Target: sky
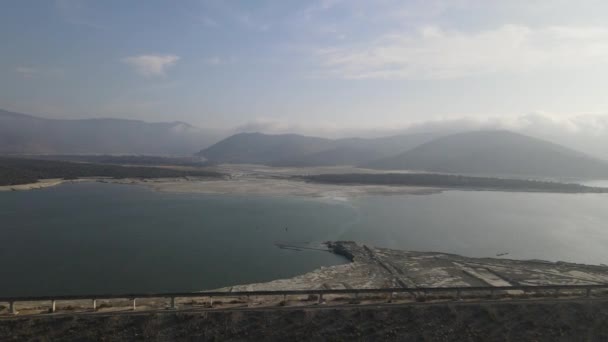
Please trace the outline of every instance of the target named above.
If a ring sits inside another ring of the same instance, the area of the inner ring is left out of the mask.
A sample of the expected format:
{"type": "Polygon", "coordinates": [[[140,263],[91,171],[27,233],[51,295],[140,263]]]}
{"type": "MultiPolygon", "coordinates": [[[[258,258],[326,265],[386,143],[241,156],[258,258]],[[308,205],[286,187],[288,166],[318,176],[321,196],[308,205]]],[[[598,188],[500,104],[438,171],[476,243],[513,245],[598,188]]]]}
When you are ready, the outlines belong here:
{"type": "Polygon", "coordinates": [[[608,136],[608,2],[597,0],[415,0],[411,1],[381,0],[258,0],[254,1],[172,0],[127,1],[119,0],[5,0],[0,13],[0,108],[51,118],[117,117],[153,121],[184,121],[200,127],[277,132],[293,131],[326,136],[419,129],[438,126],[504,127],[555,135],[568,134],[581,138],[608,136]]]}

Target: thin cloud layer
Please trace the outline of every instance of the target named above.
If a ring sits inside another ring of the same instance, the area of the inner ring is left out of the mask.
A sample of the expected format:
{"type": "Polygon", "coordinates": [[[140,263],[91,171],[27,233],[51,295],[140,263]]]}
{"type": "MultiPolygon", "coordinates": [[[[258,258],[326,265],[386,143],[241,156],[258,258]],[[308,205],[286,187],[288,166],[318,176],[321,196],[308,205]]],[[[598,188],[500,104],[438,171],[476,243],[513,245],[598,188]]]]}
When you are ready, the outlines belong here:
{"type": "Polygon", "coordinates": [[[608,152],[605,148],[608,144],[608,116],[603,114],[560,115],[542,112],[536,112],[523,115],[508,117],[490,116],[481,118],[475,117],[442,118],[406,123],[399,125],[368,127],[366,128],[354,126],[347,127],[330,123],[305,124],[271,119],[256,119],[235,128],[233,133],[246,132],[260,132],[270,134],[281,134],[292,133],[333,138],[348,137],[377,137],[404,134],[427,133],[439,133],[450,134],[460,132],[479,130],[508,130],[547,140],[608,160],[608,152]]]}
{"type": "Polygon", "coordinates": [[[159,76],[165,75],[167,69],[175,65],[179,61],[180,57],[175,55],[141,55],[137,56],[125,57],[122,61],[134,68],[135,71],[141,75],[146,77],[159,76]]]}
{"type": "Polygon", "coordinates": [[[19,66],[15,68],[15,72],[21,75],[26,78],[30,78],[34,76],[38,71],[34,68],[30,67],[19,66]]]}
{"type": "Polygon", "coordinates": [[[433,26],[428,26],[413,32],[401,32],[385,34],[370,41],[346,46],[331,47],[317,51],[322,67],[328,74],[347,79],[405,79],[409,80],[444,79],[474,76],[505,72],[522,72],[550,68],[559,69],[608,64],[608,28],[559,26],[536,28],[520,25],[505,25],[495,29],[473,32],[446,30],[433,26]]]}

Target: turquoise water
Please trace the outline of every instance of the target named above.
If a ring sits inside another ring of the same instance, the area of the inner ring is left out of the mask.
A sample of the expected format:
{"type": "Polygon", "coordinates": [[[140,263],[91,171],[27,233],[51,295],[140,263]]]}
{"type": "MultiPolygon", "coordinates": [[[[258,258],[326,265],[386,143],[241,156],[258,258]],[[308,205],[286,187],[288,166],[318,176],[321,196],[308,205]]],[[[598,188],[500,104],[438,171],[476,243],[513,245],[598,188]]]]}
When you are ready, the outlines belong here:
{"type": "Polygon", "coordinates": [[[276,241],[299,243],[346,239],[393,248],[450,252],[471,256],[493,256],[507,251],[514,258],[532,258],[608,264],[608,226],[608,194],[550,194],[494,192],[453,191],[430,195],[370,196],[344,201],[287,197],[237,196],[162,193],[135,186],[90,183],[62,185],[58,187],[32,191],[0,193],[0,268],[1,272],[0,295],[27,295],[169,291],[193,291],[294,276],[322,266],[344,263],[344,259],[325,252],[284,250],[273,246],[276,241]]]}

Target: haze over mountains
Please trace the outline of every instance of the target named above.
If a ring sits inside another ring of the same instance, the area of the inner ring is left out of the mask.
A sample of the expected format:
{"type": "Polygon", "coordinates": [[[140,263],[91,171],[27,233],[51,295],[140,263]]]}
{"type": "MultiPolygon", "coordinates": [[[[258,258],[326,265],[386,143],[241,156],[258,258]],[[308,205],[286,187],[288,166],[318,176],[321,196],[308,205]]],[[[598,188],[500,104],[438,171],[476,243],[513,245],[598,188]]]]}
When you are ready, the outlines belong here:
{"type": "Polygon", "coordinates": [[[0,153],[52,154],[87,153],[122,154],[175,154],[180,155],[196,153],[203,146],[207,146],[218,140],[218,135],[181,122],[159,123],[149,123],[141,121],[120,119],[92,119],[70,120],[45,119],[29,115],[0,110],[0,153]]]}
{"type": "Polygon", "coordinates": [[[243,163],[264,164],[276,166],[318,166],[341,165],[355,165],[390,156],[432,140],[437,134],[416,134],[369,139],[355,138],[348,138],[336,140],[292,134],[272,135],[257,133],[240,133],[227,138],[200,152],[199,155],[215,163],[243,163]]]}
{"type": "Polygon", "coordinates": [[[560,145],[513,132],[497,130],[489,131],[474,131],[456,134],[441,132],[407,134],[376,138],[354,138],[332,139],[291,134],[237,133],[214,144],[218,139],[219,133],[197,128],[183,122],[157,123],[119,119],[98,119],[66,120],[46,119],[0,110],[0,154],[138,154],[161,155],[197,155],[205,158],[212,163],[243,163],[293,167],[350,165],[376,169],[393,170],[407,170],[467,174],[544,177],[608,178],[608,163],[560,145]]]}
{"type": "Polygon", "coordinates": [[[308,166],[353,165],[375,169],[398,170],[409,170],[451,173],[514,176],[608,178],[608,163],[554,143],[507,131],[475,131],[439,137],[432,134],[417,134],[375,139],[344,139],[334,140],[294,135],[268,135],[257,133],[245,133],[234,135],[198,153],[210,161],[216,163],[248,163],[281,166],[308,166]]]}
{"type": "Polygon", "coordinates": [[[513,175],[547,177],[595,177],[604,178],[608,176],[608,163],[594,158],[580,152],[550,142],[507,131],[477,131],[457,134],[441,137],[395,156],[379,160],[363,165],[370,168],[383,169],[404,169],[451,173],[495,175],[513,175]]]}

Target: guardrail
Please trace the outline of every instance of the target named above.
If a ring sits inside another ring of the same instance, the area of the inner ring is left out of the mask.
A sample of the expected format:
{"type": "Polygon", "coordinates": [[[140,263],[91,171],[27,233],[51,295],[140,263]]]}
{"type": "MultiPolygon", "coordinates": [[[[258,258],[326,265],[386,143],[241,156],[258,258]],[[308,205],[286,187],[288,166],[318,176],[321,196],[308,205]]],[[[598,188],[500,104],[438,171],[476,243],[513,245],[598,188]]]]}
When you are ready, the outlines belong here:
{"type": "Polygon", "coordinates": [[[170,308],[176,309],[175,298],[196,298],[207,297],[211,299],[231,297],[274,296],[317,295],[318,301],[322,303],[324,295],[346,295],[379,294],[388,294],[390,302],[393,294],[408,293],[415,296],[421,293],[425,295],[429,294],[450,292],[454,294],[454,298],[460,299],[463,294],[478,292],[488,292],[492,298],[497,292],[516,291],[539,293],[553,291],[552,295],[559,294],[560,291],[584,291],[586,297],[591,297],[592,290],[608,289],[608,284],[595,284],[591,285],[544,285],[536,286],[458,287],[392,288],[346,289],[320,289],[298,290],[264,291],[238,291],[234,292],[224,291],[194,292],[148,293],[112,294],[42,296],[0,297],[0,302],[9,303],[9,312],[16,314],[15,302],[51,301],[51,313],[56,311],[56,301],[75,300],[91,300],[93,311],[97,309],[96,300],[123,299],[132,299],[132,308],[136,310],[136,299],[157,298],[170,299],[170,308]]]}

